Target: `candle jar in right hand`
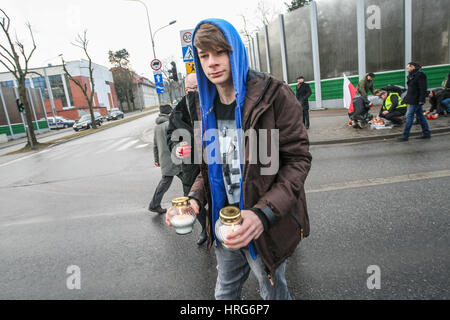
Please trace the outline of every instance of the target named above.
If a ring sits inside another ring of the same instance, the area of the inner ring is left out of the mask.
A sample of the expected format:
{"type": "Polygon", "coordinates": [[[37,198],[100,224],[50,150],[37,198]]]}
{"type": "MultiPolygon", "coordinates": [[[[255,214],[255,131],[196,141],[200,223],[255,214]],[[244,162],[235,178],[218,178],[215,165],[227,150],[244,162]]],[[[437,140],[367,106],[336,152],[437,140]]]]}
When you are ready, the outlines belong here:
{"type": "Polygon", "coordinates": [[[169,220],[173,227],[174,227],[177,234],[186,234],[191,232],[193,228],[193,225],[195,221],[196,217],[194,210],[189,203],[189,197],[180,197],[172,200],[172,206],[168,210],[168,214],[169,220]]]}
{"type": "Polygon", "coordinates": [[[232,206],[228,206],[221,209],[219,213],[219,218],[216,222],[215,227],[215,233],[217,238],[224,247],[230,250],[234,250],[236,249],[231,249],[227,247],[224,243],[228,235],[236,231],[241,227],[242,223],[242,218],[241,213],[239,208],[232,206]]]}

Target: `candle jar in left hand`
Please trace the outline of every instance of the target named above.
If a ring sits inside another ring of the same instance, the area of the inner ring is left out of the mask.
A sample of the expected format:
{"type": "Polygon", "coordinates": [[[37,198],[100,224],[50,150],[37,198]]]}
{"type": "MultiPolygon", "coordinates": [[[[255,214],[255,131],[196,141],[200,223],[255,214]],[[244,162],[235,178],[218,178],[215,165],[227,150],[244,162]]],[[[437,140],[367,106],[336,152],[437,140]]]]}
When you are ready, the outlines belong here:
{"type": "Polygon", "coordinates": [[[196,217],[194,210],[190,205],[188,197],[179,197],[172,200],[172,206],[168,210],[169,221],[175,229],[177,234],[187,234],[192,232],[193,227],[196,217]]]}

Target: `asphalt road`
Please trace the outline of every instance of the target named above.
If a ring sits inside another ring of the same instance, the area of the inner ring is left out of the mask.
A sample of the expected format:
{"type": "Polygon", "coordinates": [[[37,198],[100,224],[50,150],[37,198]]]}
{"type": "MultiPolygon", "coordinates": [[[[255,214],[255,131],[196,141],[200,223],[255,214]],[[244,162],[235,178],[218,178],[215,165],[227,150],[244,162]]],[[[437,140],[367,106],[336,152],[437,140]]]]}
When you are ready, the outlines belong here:
{"type": "MultiPolygon", "coordinates": [[[[153,166],[152,143],[155,114],[59,145],[40,153],[0,157],[0,195],[1,201],[0,224],[0,299],[213,299],[216,276],[215,252],[194,244],[201,227],[197,223],[193,233],[181,237],[165,225],[163,217],[146,210],[160,176],[160,169],[153,166]],[[80,289],[69,289],[72,277],[70,266],[76,266],[81,273],[80,289]]],[[[313,163],[306,187],[312,234],[302,242],[293,256],[288,260],[287,277],[292,296],[296,299],[449,299],[449,237],[450,135],[441,135],[427,141],[411,139],[408,143],[385,142],[312,147],[313,163]],[[371,266],[377,266],[380,272],[380,289],[368,289],[367,282],[371,266]]],[[[244,299],[260,299],[256,279],[251,275],[243,291],[244,299]]],[[[176,178],[164,199],[163,206],[167,207],[171,199],[182,194],[181,184],[176,178]]]]}

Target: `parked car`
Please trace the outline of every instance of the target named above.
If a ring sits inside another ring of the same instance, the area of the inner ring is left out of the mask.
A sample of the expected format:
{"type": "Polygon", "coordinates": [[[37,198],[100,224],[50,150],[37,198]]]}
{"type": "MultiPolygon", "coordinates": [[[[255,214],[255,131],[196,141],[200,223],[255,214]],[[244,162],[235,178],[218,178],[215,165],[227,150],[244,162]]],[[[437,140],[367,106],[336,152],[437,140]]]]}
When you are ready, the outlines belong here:
{"type": "MultiPolygon", "coordinates": [[[[73,130],[77,131],[90,128],[92,124],[91,119],[91,115],[89,114],[84,114],[73,126],[73,130]]],[[[94,116],[96,125],[100,126],[103,122],[103,118],[100,113],[96,112],[94,112],[94,116]]]]}
{"type": "MultiPolygon", "coordinates": [[[[48,125],[50,129],[60,129],[65,127],[63,121],[57,117],[56,118],[56,122],[54,117],[47,117],[47,119],[48,125]]],[[[45,120],[45,118],[40,119],[43,120],[45,120]]]]}
{"type": "Polygon", "coordinates": [[[122,111],[118,110],[114,110],[110,112],[109,112],[107,116],[107,119],[108,121],[113,120],[123,119],[124,117],[124,113],[122,111]]]}
{"type": "Polygon", "coordinates": [[[61,116],[56,116],[56,117],[57,120],[61,120],[63,124],[63,127],[66,128],[73,127],[73,125],[74,125],[76,121],[71,119],[67,119],[61,116]]]}

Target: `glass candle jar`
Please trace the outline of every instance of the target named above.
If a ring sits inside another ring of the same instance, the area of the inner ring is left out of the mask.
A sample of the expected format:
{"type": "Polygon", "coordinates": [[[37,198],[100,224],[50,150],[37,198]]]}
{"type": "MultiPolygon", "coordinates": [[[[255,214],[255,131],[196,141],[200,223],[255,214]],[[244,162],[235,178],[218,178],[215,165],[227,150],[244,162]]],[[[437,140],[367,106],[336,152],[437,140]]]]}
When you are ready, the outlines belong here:
{"type": "Polygon", "coordinates": [[[195,223],[196,215],[194,209],[190,206],[188,197],[179,197],[172,200],[172,206],[168,210],[169,221],[175,229],[177,234],[187,234],[192,232],[194,221],[195,223]]]}
{"type": "Polygon", "coordinates": [[[215,233],[217,238],[222,245],[226,248],[230,250],[237,250],[235,249],[231,249],[227,247],[224,243],[228,235],[236,231],[241,227],[242,223],[242,218],[241,213],[239,208],[232,206],[228,206],[221,209],[219,213],[219,218],[216,222],[215,227],[215,233]]]}

